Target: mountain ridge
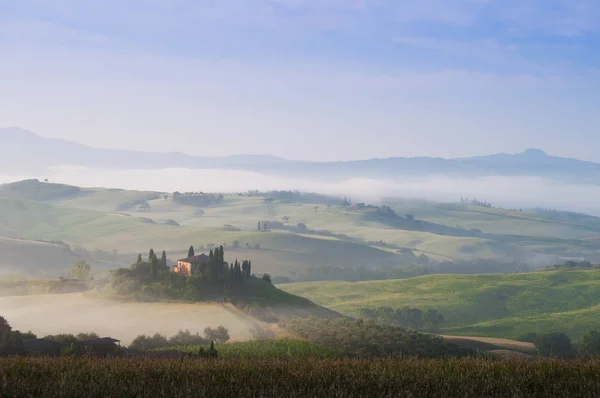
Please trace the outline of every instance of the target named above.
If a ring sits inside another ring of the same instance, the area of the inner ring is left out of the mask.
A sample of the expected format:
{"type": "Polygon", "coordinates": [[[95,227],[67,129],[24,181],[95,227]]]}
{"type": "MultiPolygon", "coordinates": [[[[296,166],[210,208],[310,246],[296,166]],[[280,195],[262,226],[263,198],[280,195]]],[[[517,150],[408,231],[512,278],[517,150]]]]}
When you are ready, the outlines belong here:
{"type": "Polygon", "coordinates": [[[182,152],[146,152],[123,149],[103,149],[61,139],[43,137],[19,127],[0,128],[0,139],[4,139],[0,167],[7,172],[39,172],[53,166],[68,164],[114,169],[124,168],[153,169],[178,167],[196,169],[220,169],[241,170],[271,174],[301,177],[315,177],[321,179],[362,178],[388,178],[431,175],[472,176],[534,176],[566,179],[589,183],[600,183],[600,163],[549,155],[541,149],[530,148],[518,154],[501,153],[472,157],[452,158],[430,157],[400,157],[374,158],[344,161],[311,161],[291,160],[271,155],[240,154],[218,157],[189,155],[182,152]]]}

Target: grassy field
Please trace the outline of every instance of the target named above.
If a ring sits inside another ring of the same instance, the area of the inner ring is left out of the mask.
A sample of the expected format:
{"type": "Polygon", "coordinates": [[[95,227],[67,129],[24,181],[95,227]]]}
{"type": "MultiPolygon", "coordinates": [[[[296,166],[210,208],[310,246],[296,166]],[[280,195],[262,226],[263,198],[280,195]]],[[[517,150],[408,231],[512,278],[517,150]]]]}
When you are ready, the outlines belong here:
{"type": "Polygon", "coordinates": [[[228,328],[233,341],[249,340],[264,334],[263,324],[245,315],[233,307],[219,304],[151,303],[119,302],[89,298],[80,293],[70,294],[0,297],[1,315],[9,321],[12,327],[18,330],[30,330],[36,334],[42,336],[50,334],[89,332],[94,331],[103,336],[110,336],[121,340],[121,345],[128,345],[138,335],[159,333],[169,336],[176,334],[180,330],[189,329],[191,333],[201,332],[208,326],[213,327],[222,325],[228,328]]]}
{"type": "Polygon", "coordinates": [[[553,331],[567,332],[571,337],[577,339],[585,332],[600,327],[600,271],[550,271],[543,272],[503,275],[436,275],[407,279],[352,283],[340,282],[320,282],[280,285],[280,289],[308,298],[318,304],[348,315],[358,315],[360,308],[375,308],[385,306],[397,308],[406,306],[423,309],[431,308],[438,309],[443,315],[445,320],[442,332],[446,334],[518,338],[529,332],[543,333],[553,331]]]}
{"type": "Polygon", "coordinates": [[[7,396],[35,396],[56,397],[75,396],[98,397],[177,397],[200,396],[255,397],[428,397],[596,397],[600,395],[600,363],[596,361],[533,361],[511,360],[494,361],[479,359],[420,360],[416,359],[348,360],[286,360],[282,361],[230,360],[85,359],[26,359],[0,359],[0,378],[3,382],[3,394],[7,396]]]}
{"type": "MultiPolygon", "coordinates": [[[[286,359],[303,359],[316,358],[323,359],[339,357],[339,354],[333,349],[311,343],[307,341],[292,339],[270,339],[268,340],[257,340],[222,344],[217,346],[219,357],[225,359],[281,360],[286,359]]],[[[164,350],[175,350],[197,354],[200,348],[207,350],[209,346],[197,346],[178,346],[165,348],[164,350]]]]}

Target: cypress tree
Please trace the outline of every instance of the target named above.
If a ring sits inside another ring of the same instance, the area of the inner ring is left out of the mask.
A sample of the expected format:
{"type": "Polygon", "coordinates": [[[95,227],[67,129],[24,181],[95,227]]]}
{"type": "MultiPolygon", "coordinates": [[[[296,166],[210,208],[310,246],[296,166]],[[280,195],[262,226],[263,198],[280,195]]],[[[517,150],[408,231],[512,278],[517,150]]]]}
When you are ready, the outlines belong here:
{"type": "Polygon", "coordinates": [[[194,257],[195,255],[195,253],[193,245],[191,245],[188,251],[188,257],[194,257]]]}
{"type": "Polygon", "coordinates": [[[167,256],[165,251],[163,249],[161,259],[161,264],[165,267],[167,267],[167,256]]]}
{"type": "Polygon", "coordinates": [[[216,358],[218,357],[218,353],[216,349],[215,348],[214,341],[211,341],[210,347],[208,351],[208,354],[210,358],[216,358]]]}
{"type": "Polygon", "coordinates": [[[248,276],[251,276],[251,262],[252,261],[248,260],[248,276]]]}
{"type": "Polygon", "coordinates": [[[150,264],[150,273],[153,281],[157,279],[158,267],[158,260],[156,256],[155,256],[151,259],[150,264]]]}
{"type": "Polygon", "coordinates": [[[136,263],[139,264],[141,264],[143,262],[141,252],[138,256],[136,263]]]}
{"type": "Polygon", "coordinates": [[[148,258],[148,262],[152,262],[152,259],[156,257],[156,256],[153,249],[150,249],[150,250],[148,258]]]}

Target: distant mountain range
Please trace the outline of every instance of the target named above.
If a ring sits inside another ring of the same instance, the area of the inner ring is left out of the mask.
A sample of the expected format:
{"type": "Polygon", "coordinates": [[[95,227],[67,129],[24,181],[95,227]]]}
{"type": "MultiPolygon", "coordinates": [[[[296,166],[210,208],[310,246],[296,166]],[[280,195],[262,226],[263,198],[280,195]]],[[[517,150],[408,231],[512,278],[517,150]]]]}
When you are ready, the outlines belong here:
{"type": "Polygon", "coordinates": [[[351,161],[321,162],[294,161],[267,155],[240,155],[221,157],[192,156],[177,152],[165,153],[152,153],[127,150],[99,149],[64,140],[42,137],[23,128],[0,128],[0,169],[2,173],[20,174],[42,172],[51,166],[66,165],[80,165],[92,168],[127,169],[134,168],[156,169],[169,168],[219,169],[242,170],[288,176],[325,179],[366,178],[398,178],[416,176],[535,176],[587,183],[600,183],[600,164],[573,159],[551,156],[538,149],[530,149],[518,154],[499,154],[467,158],[446,159],[425,157],[405,158],[400,157],[351,161]]]}

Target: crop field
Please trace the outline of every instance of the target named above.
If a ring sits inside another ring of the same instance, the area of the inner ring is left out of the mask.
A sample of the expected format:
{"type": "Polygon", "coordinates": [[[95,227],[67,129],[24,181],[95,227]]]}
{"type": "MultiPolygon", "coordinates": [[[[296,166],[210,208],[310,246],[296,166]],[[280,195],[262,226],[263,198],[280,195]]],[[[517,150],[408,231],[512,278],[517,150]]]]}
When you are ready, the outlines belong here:
{"type": "Polygon", "coordinates": [[[3,396],[34,396],[57,397],[79,396],[94,397],[176,397],[199,396],[258,397],[424,397],[596,397],[600,395],[600,364],[597,360],[585,362],[579,361],[452,359],[430,360],[408,359],[352,360],[325,359],[295,360],[220,360],[102,359],[34,359],[9,358],[0,360],[0,376],[3,396]]]}
{"type": "Polygon", "coordinates": [[[93,331],[103,336],[108,336],[121,340],[121,345],[128,345],[138,335],[159,333],[169,336],[186,329],[193,333],[202,333],[205,327],[223,325],[228,329],[233,341],[251,340],[262,333],[262,323],[245,316],[233,308],[219,304],[150,303],[122,302],[88,298],[79,293],[70,294],[0,297],[0,310],[3,317],[10,320],[11,326],[19,330],[30,330],[40,336],[51,334],[89,332],[93,331]]]}
{"type": "MultiPolygon", "coordinates": [[[[287,359],[303,359],[316,358],[320,359],[335,358],[339,356],[337,352],[330,348],[314,344],[304,340],[286,339],[269,339],[267,340],[255,340],[222,344],[217,346],[219,357],[225,359],[243,359],[264,360],[287,359]]],[[[175,350],[197,354],[200,348],[208,349],[208,346],[178,346],[165,348],[165,350],[175,350]]]]}
{"type": "Polygon", "coordinates": [[[576,339],[589,330],[600,327],[600,271],[546,271],[531,273],[496,275],[435,275],[399,280],[371,281],[354,283],[344,282],[316,282],[279,285],[281,289],[307,298],[318,304],[350,316],[358,316],[360,308],[374,308],[386,306],[393,308],[409,307],[422,309],[435,308],[443,314],[445,320],[441,331],[446,334],[498,337],[516,339],[530,332],[544,333],[551,331],[563,331],[576,339]]]}

